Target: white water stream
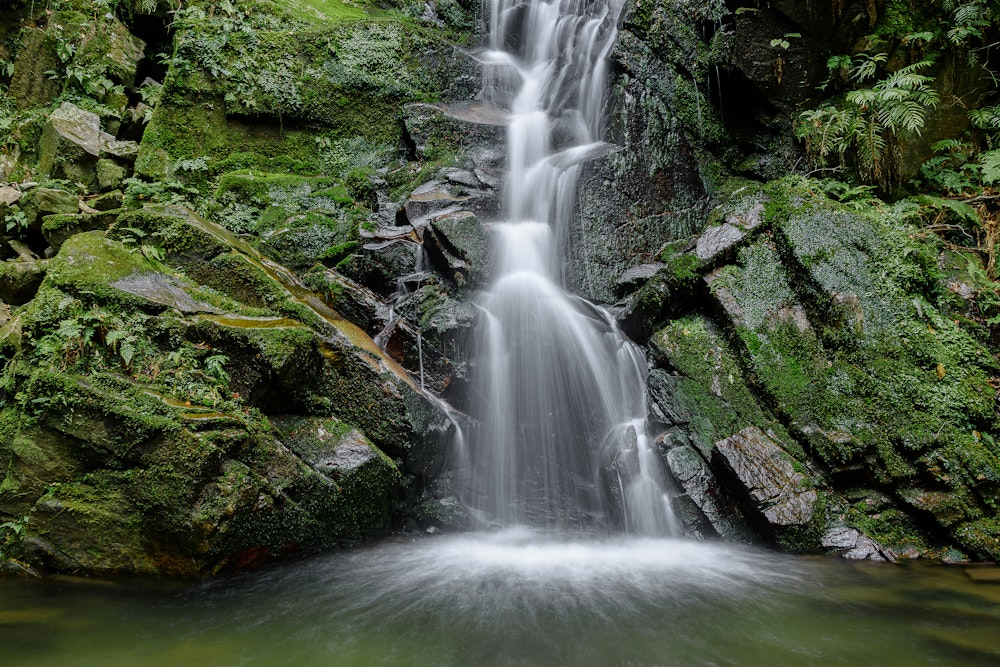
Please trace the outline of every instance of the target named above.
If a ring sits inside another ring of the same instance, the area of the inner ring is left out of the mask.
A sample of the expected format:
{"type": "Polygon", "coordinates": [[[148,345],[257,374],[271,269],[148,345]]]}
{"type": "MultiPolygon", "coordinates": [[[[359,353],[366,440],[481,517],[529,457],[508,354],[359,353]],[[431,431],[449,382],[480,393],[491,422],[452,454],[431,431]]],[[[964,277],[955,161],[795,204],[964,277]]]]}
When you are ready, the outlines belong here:
{"type": "Polygon", "coordinates": [[[469,440],[465,501],[480,526],[521,524],[550,528],[609,526],[644,535],[670,535],[676,532],[664,485],[664,474],[646,427],[645,360],[638,348],[625,339],[606,312],[560,287],[561,253],[573,217],[578,178],[584,161],[604,152],[603,129],[608,54],[614,44],[623,0],[490,0],[488,49],[484,54],[484,98],[508,111],[508,169],[503,188],[503,220],[495,226],[496,277],[480,304],[482,313],[474,371],[472,412],[476,425],[469,440]]]}

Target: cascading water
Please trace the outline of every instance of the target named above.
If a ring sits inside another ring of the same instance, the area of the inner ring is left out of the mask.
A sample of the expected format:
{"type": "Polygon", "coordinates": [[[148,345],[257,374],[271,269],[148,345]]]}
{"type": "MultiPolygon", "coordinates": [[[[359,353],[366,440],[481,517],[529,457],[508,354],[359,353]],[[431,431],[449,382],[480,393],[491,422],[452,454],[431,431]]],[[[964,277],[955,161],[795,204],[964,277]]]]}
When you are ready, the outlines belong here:
{"type": "Polygon", "coordinates": [[[488,49],[484,55],[484,97],[509,111],[508,169],[503,192],[503,221],[495,226],[496,277],[482,300],[472,413],[476,424],[469,442],[466,503],[481,526],[522,524],[558,528],[610,525],[638,534],[671,535],[675,529],[663,481],[663,473],[646,428],[645,361],[640,351],[623,337],[607,313],[559,287],[560,254],[572,217],[581,162],[608,151],[602,138],[608,52],[614,44],[622,0],[490,0],[488,49]]]}

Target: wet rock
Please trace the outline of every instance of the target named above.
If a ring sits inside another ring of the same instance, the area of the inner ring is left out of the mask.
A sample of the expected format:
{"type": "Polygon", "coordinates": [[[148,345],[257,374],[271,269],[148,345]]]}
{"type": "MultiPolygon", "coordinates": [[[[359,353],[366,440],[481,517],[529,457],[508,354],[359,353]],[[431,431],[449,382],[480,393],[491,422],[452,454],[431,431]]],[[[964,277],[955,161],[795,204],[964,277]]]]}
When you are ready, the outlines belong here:
{"type": "Polygon", "coordinates": [[[359,516],[368,515],[382,520],[367,529],[387,529],[392,497],[400,492],[401,477],[395,465],[383,454],[359,431],[335,419],[308,418],[291,416],[279,416],[271,420],[281,436],[284,443],[309,466],[338,485],[341,493],[340,501],[347,506],[347,510],[359,516]]]}
{"type": "Polygon", "coordinates": [[[479,179],[473,171],[463,169],[451,168],[444,168],[438,175],[451,183],[471,188],[481,188],[484,184],[479,179]]]}
{"type": "Polygon", "coordinates": [[[486,280],[490,274],[490,258],[488,237],[478,217],[471,213],[465,211],[438,216],[431,222],[429,233],[425,235],[424,246],[433,262],[442,269],[461,286],[476,285],[486,280]]]}
{"type": "Polygon", "coordinates": [[[686,496],[696,506],[716,534],[727,540],[748,541],[752,535],[737,504],[728,498],[706,461],[692,446],[683,445],[669,449],[665,458],[671,474],[684,490],[686,496]]]}
{"type": "MultiPolygon", "coordinates": [[[[695,147],[701,140],[695,127],[692,134],[679,117],[679,108],[699,104],[690,97],[678,95],[682,87],[690,87],[690,74],[677,72],[668,60],[628,29],[622,29],[611,55],[613,73],[607,141],[622,150],[582,163],[575,225],[568,243],[567,272],[570,289],[590,299],[608,303],[615,301],[615,280],[634,265],[655,261],[664,243],[690,237],[703,227],[708,205],[705,193],[711,178],[702,174],[695,147]]],[[[710,109],[706,99],[701,106],[710,109]]]]}
{"type": "Polygon", "coordinates": [[[442,216],[463,212],[492,217],[497,214],[499,203],[495,194],[492,190],[462,188],[455,192],[455,186],[449,186],[438,181],[430,181],[414,190],[404,205],[407,222],[420,232],[432,221],[442,216]]]}
{"type": "Polygon", "coordinates": [[[713,264],[738,245],[746,236],[744,232],[729,223],[725,223],[719,226],[711,227],[704,231],[697,241],[696,250],[696,255],[700,261],[706,264],[713,264]]]}
{"type": "Polygon", "coordinates": [[[809,488],[809,479],[801,473],[796,471],[791,457],[774,439],[757,427],[748,427],[736,434],[716,443],[716,449],[726,467],[735,477],[749,496],[757,510],[773,526],[805,525],[812,519],[818,495],[816,491],[809,488]]]}
{"type": "Polygon", "coordinates": [[[604,492],[604,496],[613,510],[614,519],[623,525],[626,521],[627,499],[622,493],[640,473],[640,466],[637,435],[634,427],[629,426],[625,433],[621,446],[617,451],[607,452],[604,456],[610,459],[603,462],[601,469],[601,480],[604,492]]]}
{"type": "Polygon", "coordinates": [[[425,159],[434,159],[444,152],[467,154],[477,169],[502,169],[505,161],[505,128],[509,116],[501,109],[482,102],[465,102],[451,104],[437,104],[415,103],[405,105],[403,111],[406,130],[413,144],[417,157],[425,159]]]}
{"type": "Polygon", "coordinates": [[[843,558],[853,560],[895,561],[895,559],[891,552],[884,549],[876,542],[856,529],[845,526],[831,526],[823,536],[820,544],[843,558]]]}
{"type": "Polygon", "coordinates": [[[494,189],[498,188],[501,182],[502,174],[499,170],[495,169],[479,168],[475,168],[474,173],[478,180],[484,185],[494,189]]]}
{"type": "Polygon", "coordinates": [[[690,422],[691,414],[679,404],[676,398],[678,384],[681,380],[680,376],[672,375],[660,369],[653,369],[647,378],[647,390],[651,416],[667,425],[684,426],[690,422]]]}
{"type": "Polygon", "coordinates": [[[192,313],[203,312],[216,313],[220,311],[207,303],[196,301],[171,277],[160,273],[143,273],[131,275],[110,283],[112,287],[159,305],[174,309],[182,313],[192,313]]]}
{"type": "Polygon", "coordinates": [[[662,263],[656,262],[638,265],[630,268],[620,275],[615,283],[616,290],[620,293],[633,290],[640,285],[654,276],[667,265],[662,263]]]}
{"type": "Polygon", "coordinates": [[[101,150],[100,139],[100,119],[96,114],[82,109],[68,102],[63,102],[49,117],[43,129],[39,147],[39,168],[41,172],[54,178],[62,178],[87,185],[91,184],[95,179],[96,162],[101,150]]]}

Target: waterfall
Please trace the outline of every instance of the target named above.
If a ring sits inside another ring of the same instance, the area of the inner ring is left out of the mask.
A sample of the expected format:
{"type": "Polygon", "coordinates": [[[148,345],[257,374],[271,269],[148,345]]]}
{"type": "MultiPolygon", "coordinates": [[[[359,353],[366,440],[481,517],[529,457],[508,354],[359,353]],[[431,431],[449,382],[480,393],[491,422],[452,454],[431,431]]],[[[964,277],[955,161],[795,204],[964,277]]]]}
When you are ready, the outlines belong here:
{"type": "Polygon", "coordinates": [[[610,527],[647,535],[670,535],[676,530],[665,489],[663,468],[646,427],[645,360],[640,350],[622,335],[608,312],[562,289],[560,255],[568,236],[582,163],[608,149],[602,141],[608,55],[615,42],[622,0],[490,0],[487,10],[490,30],[485,54],[483,98],[509,111],[507,173],[503,187],[502,220],[494,226],[496,277],[479,302],[481,313],[472,373],[471,415],[474,422],[467,445],[464,500],[480,526],[521,524],[550,528],[610,527]]]}

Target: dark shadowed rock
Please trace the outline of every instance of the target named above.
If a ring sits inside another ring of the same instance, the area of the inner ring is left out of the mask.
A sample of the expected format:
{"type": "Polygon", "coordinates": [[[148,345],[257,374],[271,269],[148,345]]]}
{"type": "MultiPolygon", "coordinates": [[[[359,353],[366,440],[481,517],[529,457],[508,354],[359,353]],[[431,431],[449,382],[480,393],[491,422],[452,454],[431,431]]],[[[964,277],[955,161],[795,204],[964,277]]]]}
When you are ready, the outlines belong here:
{"type": "Polygon", "coordinates": [[[738,507],[732,500],[728,498],[705,460],[693,447],[684,445],[670,449],[666,455],[666,461],[671,473],[684,490],[687,497],[696,505],[712,528],[722,539],[746,541],[752,537],[746,526],[746,521],[738,507]]]}
{"type": "Polygon", "coordinates": [[[22,305],[33,298],[44,278],[49,264],[49,260],[40,260],[36,261],[9,261],[0,263],[0,300],[12,305],[22,305]]]}

